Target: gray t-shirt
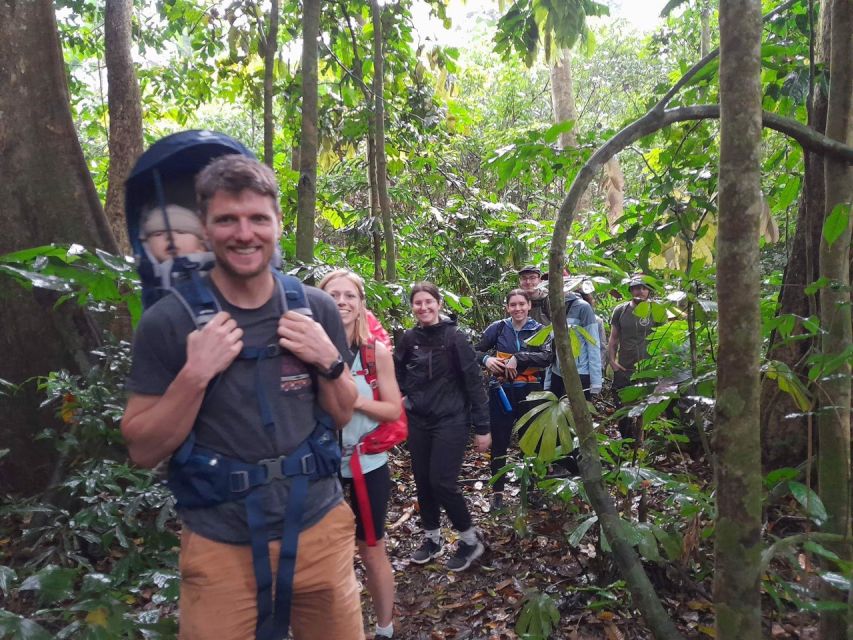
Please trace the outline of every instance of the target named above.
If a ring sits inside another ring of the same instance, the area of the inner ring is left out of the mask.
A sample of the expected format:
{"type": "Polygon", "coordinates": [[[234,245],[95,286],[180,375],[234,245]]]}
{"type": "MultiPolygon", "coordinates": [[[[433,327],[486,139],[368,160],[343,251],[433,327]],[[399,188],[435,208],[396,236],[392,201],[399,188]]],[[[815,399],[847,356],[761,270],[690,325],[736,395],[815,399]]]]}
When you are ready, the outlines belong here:
{"type": "MultiPolygon", "coordinates": [[[[249,463],[291,453],[315,428],[316,382],[312,369],[290,353],[262,360],[237,360],[213,382],[199,412],[194,429],[197,445],[249,463]],[[254,381],[257,366],[275,422],[274,427],[264,428],[254,381]]],[[[186,362],[186,337],[195,327],[192,318],[176,296],[169,295],[159,301],[144,313],[134,336],[132,365],[126,386],[131,393],[162,396],[186,362]]],[[[229,502],[212,508],[178,509],[181,519],[191,530],[212,540],[228,543],[249,543],[245,506],[240,502],[229,502]]],[[[256,309],[241,309],[228,303],[213,287],[223,311],[228,311],[244,331],[243,342],[246,346],[272,345],[278,342],[277,329],[282,307],[278,288],[267,303],[256,309]]],[[[350,357],[346,337],[335,303],[325,292],[306,286],[305,293],[314,319],[321,324],[346,361],[350,357]]],[[[343,498],[338,479],[332,476],[311,483],[302,520],[303,530],[317,522],[343,498]]],[[[280,538],[291,481],[287,478],[261,488],[270,538],[280,538]]]]}
{"type": "Polygon", "coordinates": [[[631,372],[633,372],[639,362],[648,357],[647,348],[647,339],[654,327],[661,324],[653,321],[651,317],[642,318],[635,315],[631,300],[617,306],[613,311],[611,326],[618,328],[619,333],[618,352],[617,359],[619,364],[631,372]]]}

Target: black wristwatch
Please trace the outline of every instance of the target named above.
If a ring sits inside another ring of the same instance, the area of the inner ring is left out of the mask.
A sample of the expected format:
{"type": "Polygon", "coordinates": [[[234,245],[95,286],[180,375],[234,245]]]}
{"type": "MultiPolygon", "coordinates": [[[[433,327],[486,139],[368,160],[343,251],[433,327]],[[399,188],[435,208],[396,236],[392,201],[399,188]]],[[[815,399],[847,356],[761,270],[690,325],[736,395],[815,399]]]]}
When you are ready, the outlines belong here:
{"type": "Polygon", "coordinates": [[[337,358],[329,368],[325,370],[317,369],[318,375],[330,380],[334,380],[340,377],[345,368],[345,362],[339,354],[337,358]]]}

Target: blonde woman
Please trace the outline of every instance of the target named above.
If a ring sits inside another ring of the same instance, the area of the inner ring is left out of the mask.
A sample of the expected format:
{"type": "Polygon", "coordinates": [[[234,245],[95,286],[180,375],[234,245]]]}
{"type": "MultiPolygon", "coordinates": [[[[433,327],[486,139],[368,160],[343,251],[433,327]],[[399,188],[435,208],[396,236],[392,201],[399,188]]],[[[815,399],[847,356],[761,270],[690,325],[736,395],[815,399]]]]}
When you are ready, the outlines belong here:
{"type": "MultiPolygon", "coordinates": [[[[343,454],[341,473],[344,486],[351,489],[353,474],[350,466],[353,448],[363,436],[377,427],[380,423],[396,420],[401,414],[401,396],[395,375],[394,363],[390,351],[379,341],[372,339],[369,333],[363,280],[351,271],[340,269],[327,274],[319,284],[319,288],[327,292],[336,302],[354,359],[349,364],[359,392],[353,418],[342,430],[343,454]],[[362,362],[363,347],[369,343],[375,348],[375,362],[378,399],[374,399],[374,393],[367,379],[367,362],[362,362]]],[[[356,516],[356,542],[366,573],[367,587],[374,605],[377,622],[375,638],[393,638],[394,577],[384,543],[384,527],[391,484],[387,452],[370,455],[361,454],[359,458],[367,489],[376,541],[375,546],[368,546],[364,519],[350,489],[350,503],[356,516]]]]}

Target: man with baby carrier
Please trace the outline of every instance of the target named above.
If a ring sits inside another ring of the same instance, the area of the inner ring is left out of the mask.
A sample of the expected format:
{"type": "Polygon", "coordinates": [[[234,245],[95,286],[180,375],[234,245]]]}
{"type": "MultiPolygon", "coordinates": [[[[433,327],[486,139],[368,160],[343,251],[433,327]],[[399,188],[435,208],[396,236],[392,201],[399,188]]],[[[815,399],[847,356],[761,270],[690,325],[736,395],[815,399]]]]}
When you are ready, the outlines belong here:
{"type": "Polygon", "coordinates": [[[127,218],[138,255],[144,287],[172,289],[144,312],[134,338],[132,368],[127,383],[130,395],[121,427],[134,462],[150,468],[170,456],[169,479],[182,523],[181,556],[180,639],[279,639],[292,629],[294,639],[364,638],[359,596],[353,568],[353,513],[343,501],[337,476],[341,455],[332,428],[346,424],[352,416],[357,391],[346,366],[347,340],[335,304],[327,294],[271,269],[282,230],[276,176],[233,139],[208,132],[184,132],[160,141],[141,157],[128,181],[127,218]],[[179,257],[172,240],[169,265],[154,264],[140,243],[142,211],[160,209],[169,234],[168,205],[195,206],[174,198],[203,166],[194,183],[205,238],[215,260],[207,274],[199,261],[179,257]],[[180,174],[183,188],[175,188],[169,179],[180,174]]]}

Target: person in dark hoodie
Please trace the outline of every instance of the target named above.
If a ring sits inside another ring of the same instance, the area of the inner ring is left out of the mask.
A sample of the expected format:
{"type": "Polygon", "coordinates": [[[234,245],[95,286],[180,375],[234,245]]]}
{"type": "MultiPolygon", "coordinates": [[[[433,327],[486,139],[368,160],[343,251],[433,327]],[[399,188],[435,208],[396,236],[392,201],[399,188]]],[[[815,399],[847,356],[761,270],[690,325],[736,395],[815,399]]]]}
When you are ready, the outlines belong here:
{"type": "MultiPolygon", "coordinates": [[[[524,403],[529,393],[542,389],[539,379],[541,371],[551,363],[550,341],[543,347],[529,347],[524,343],[544,326],[530,317],[531,301],[526,291],[521,289],[512,289],[505,298],[507,317],[490,324],[475,347],[478,358],[491,375],[489,391],[489,407],[492,438],[491,461],[491,471],[493,476],[506,465],[506,457],[514,425],[529,408],[524,403]]],[[[501,476],[493,485],[492,506],[496,509],[502,508],[505,476],[501,476]]]]}
{"type": "Polygon", "coordinates": [[[440,527],[440,509],[444,509],[459,537],[455,553],[445,564],[452,571],[464,570],[485,551],[479,531],[472,525],[472,518],[460,490],[458,479],[469,438],[469,426],[474,423],[476,450],[485,452],[491,444],[488,406],[476,355],[465,335],[458,329],[454,320],[441,315],[442,298],[435,284],[422,282],[413,286],[409,298],[417,326],[405,332],[397,346],[394,356],[398,382],[404,397],[409,420],[408,443],[425,537],[422,544],[411,557],[413,563],[425,564],[440,554],[443,549],[440,527]]]}

